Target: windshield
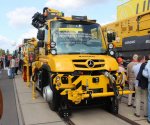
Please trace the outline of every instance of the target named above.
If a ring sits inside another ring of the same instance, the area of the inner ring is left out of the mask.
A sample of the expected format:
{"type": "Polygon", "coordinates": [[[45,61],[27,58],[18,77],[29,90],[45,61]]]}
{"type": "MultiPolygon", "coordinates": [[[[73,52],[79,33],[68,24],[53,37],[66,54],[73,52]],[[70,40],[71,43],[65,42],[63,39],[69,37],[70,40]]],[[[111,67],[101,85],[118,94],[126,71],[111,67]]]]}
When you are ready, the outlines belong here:
{"type": "Polygon", "coordinates": [[[51,29],[51,37],[53,38],[50,40],[56,43],[56,46],[57,54],[78,54],[76,53],[83,54],[98,54],[105,53],[106,50],[104,48],[102,44],[101,34],[99,28],[99,24],[88,23],[78,22],[74,22],[54,21],[56,22],[52,22],[51,29]]]}

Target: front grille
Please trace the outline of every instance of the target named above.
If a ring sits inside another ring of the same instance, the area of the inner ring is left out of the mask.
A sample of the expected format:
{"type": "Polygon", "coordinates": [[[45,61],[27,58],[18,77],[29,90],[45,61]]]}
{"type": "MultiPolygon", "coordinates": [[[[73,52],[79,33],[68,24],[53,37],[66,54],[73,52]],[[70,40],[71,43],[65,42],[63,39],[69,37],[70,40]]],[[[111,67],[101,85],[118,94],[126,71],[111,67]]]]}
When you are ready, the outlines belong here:
{"type": "Polygon", "coordinates": [[[88,60],[73,60],[73,62],[86,62],[88,60]]]}
{"type": "MultiPolygon", "coordinates": [[[[76,68],[89,68],[89,67],[87,63],[88,63],[88,60],[85,59],[80,59],[80,60],[72,60],[74,64],[74,65],[76,68]],[[81,64],[80,63],[81,63],[81,64]]],[[[103,59],[89,59],[92,60],[94,62],[94,67],[93,68],[101,68],[101,67],[104,67],[105,65],[104,63],[105,61],[103,59]]],[[[92,67],[91,68],[92,68],[92,67]]]]}
{"type": "Polygon", "coordinates": [[[75,64],[74,63],[75,67],[80,68],[87,68],[87,66],[85,65],[75,64]]]}
{"type": "Polygon", "coordinates": [[[106,65],[104,64],[97,64],[99,65],[95,65],[94,68],[104,67],[106,65]]]}
{"type": "Polygon", "coordinates": [[[104,60],[97,60],[93,59],[94,62],[104,62],[104,60]]]}

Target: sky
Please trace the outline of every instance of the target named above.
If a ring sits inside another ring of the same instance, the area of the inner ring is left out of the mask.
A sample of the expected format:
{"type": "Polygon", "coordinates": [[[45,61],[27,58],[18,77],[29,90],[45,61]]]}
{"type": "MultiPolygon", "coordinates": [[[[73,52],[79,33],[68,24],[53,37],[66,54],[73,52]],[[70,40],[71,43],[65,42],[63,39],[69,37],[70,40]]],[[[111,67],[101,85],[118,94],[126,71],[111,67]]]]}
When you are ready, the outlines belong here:
{"type": "Polygon", "coordinates": [[[1,7],[0,16],[0,48],[4,49],[5,50],[9,49],[11,52],[17,48],[22,42],[24,38],[29,38],[36,37],[37,29],[35,28],[31,25],[32,17],[34,13],[38,12],[42,13],[43,8],[46,7],[53,8],[61,11],[65,13],[66,16],[76,15],[83,16],[87,15],[89,19],[96,19],[99,24],[103,25],[112,22],[116,20],[117,12],[117,6],[127,1],[128,0],[13,0],[11,3],[11,0],[0,0],[1,2],[0,9],[1,7]]]}

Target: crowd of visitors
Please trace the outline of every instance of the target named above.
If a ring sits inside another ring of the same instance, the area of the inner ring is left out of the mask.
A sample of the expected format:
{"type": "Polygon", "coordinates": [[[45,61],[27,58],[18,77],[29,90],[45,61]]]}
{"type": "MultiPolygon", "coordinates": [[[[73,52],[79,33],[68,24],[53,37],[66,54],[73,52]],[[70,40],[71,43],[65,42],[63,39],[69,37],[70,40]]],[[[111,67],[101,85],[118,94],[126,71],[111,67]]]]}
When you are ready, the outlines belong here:
{"type": "Polygon", "coordinates": [[[127,69],[126,71],[122,64],[123,60],[123,59],[119,57],[117,60],[119,65],[119,70],[122,72],[126,72],[127,76],[128,86],[129,84],[129,90],[133,91],[134,90],[135,90],[134,101],[133,100],[133,94],[129,94],[128,97],[128,107],[133,106],[135,109],[134,115],[137,117],[140,117],[141,115],[141,103],[143,100],[143,105],[144,117],[148,117],[147,118],[148,123],[150,123],[150,55],[148,56],[146,56],[134,54],[132,58],[132,61],[127,65],[127,69]]]}
{"type": "Polygon", "coordinates": [[[18,75],[18,70],[20,70],[21,72],[22,67],[21,69],[22,63],[21,65],[22,62],[19,57],[20,56],[16,57],[18,56],[11,56],[13,57],[6,58],[5,61],[5,66],[7,69],[8,77],[11,79],[15,77],[15,75],[18,75]]]}

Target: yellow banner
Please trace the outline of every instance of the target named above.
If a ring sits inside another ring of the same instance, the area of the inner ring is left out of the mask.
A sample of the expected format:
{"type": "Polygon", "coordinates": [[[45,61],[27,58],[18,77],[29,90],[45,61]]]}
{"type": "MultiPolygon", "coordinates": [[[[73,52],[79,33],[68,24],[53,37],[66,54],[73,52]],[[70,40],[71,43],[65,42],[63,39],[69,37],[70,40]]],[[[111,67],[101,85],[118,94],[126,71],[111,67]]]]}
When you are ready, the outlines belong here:
{"type": "Polygon", "coordinates": [[[81,28],[59,28],[59,31],[63,31],[72,32],[82,32],[84,30],[81,28]]]}

